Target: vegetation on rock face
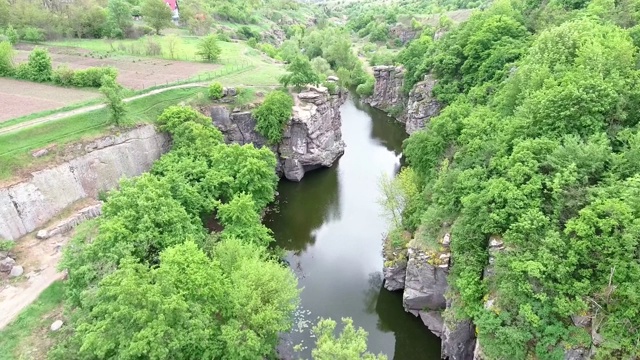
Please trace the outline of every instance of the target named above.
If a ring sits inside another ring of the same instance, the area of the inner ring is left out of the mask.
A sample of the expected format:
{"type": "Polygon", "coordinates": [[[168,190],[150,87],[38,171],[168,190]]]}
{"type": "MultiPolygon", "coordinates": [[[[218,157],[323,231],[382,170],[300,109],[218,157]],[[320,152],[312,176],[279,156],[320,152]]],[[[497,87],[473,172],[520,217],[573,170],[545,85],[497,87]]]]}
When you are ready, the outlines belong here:
{"type": "Polygon", "coordinates": [[[109,194],[96,232],[85,237],[75,238],[65,250],[61,267],[69,269],[67,288],[69,306],[73,308],[72,334],[49,354],[55,359],[98,358],[139,358],[142,354],[153,359],[186,359],[206,355],[212,358],[255,359],[273,354],[280,333],[290,330],[292,314],[297,305],[298,291],[295,277],[291,271],[272,259],[265,246],[272,240],[270,231],[261,224],[260,212],[273,200],[277,178],[275,171],[275,156],[267,149],[257,149],[250,145],[225,145],[219,131],[206,122],[206,118],[190,108],[170,107],[160,117],[159,124],[174,136],[174,148],[154,165],[152,171],[133,180],[122,181],[120,188],[109,194]],[[201,219],[214,213],[224,228],[219,234],[207,235],[201,219]]]}
{"type": "Polygon", "coordinates": [[[455,317],[472,319],[487,359],[562,359],[567,348],[590,348],[595,340],[597,359],[638,358],[640,337],[640,239],[638,232],[640,193],[640,170],[637,159],[640,88],[636,46],[626,27],[637,26],[640,16],[622,13],[629,4],[596,1],[576,3],[552,2],[548,4],[499,1],[435,42],[427,35],[413,41],[397,58],[406,67],[406,83],[411,86],[429,72],[439,80],[433,93],[448,106],[421,131],[414,133],[404,144],[404,152],[420,190],[403,209],[403,229],[414,232],[417,241],[427,242],[438,238],[445,227],[451,226],[452,266],[449,279],[455,317]],[[483,270],[488,264],[488,240],[491,236],[500,235],[506,248],[495,255],[494,276],[482,279],[483,270]],[[591,324],[587,328],[574,325],[571,317],[586,316],[591,324]],[[484,307],[487,299],[492,299],[492,305],[484,307]]]}
{"type": "Polygon", "coordinates": [[[276,144],[281,143],[284,127],[291,117],[292,113],[293,100],[289,94],[281,91],[275,91],[268,94],[264,101],[253,113],[257,123],[256,130],[268,139],[271,144],[276,144]]]}

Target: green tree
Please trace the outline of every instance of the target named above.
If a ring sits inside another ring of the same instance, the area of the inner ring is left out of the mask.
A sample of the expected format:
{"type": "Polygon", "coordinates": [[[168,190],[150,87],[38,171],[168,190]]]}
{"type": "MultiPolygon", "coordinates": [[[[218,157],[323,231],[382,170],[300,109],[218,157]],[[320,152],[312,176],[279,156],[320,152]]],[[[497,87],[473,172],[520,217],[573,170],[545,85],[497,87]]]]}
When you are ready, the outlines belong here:
{"type": "Polygon", "coordinates": [[[315,73],[322,77],[323,75],[326,79],[327,74],[328,75],[331,68],[330,65],[324,58],[320,57],[317,57],[311,60],[311,66],[315,73]]]}
{"type": "Polygon", "coordinates": [[[6,41],[2,41],[4,42],[0,42],[0,76],[6,77],[8,76],[12,76],[14,72],[14,68],[13,61],[14,52],[12,47],[10,43],[6,41]]]}
{"type": "Polygon", "coordinates": [[[280,55],[284,61],[288,62],[292,62],[297,56],[301,54],[299,46],[298,41],[293,39],[290,39],[283,42],[279,49],[280,55]]]}
{"type": "Polygon", "coordinates": [[[122,38],[126,36],[128,30],[132,27],[133,23],[131,13],[131,6],[126,0],[109,0],[107,6],[107,25],[110,37],[122,38]]]}
{"type": "Polygon", "coordinates": [[[10,43],[13,45],[17,44],[19,40],[19,35],[17,31],[13,26],[9,25],[5,31],[5,34],[8,38],[10,43]]]}
{"type": "Polygon", "coordinates": [[[111,121],[118,126],[124,122],[127,110],[124,100],[124,95],[122,86],[116,82],[116,80],[112,77],[104,75],[101,82],[100,91],[105,98],[106,103],[111,115],[111,121]]]}
{"type": "Polygon", "coordinates": [[[256,130],[264,136],[272,144],[277,144],[281,142],[285,124],[290,120],[294,103],[290,95],[281,91],[275,91],[268,94],[264,102],[252,113],[256,119],[256,130]]]}
{"type": "Polygon", "coordinates": [[[312,351],[313,360],[352,359],[377,360],[385,360],[388,358],[384,355],[375,355],[367,352],[367,332],[361,328],[355,329],[352,319],[343,317],[342,322],[344,327],[337,338],[334,333],[337,325],[335,321],[330,319],[320,319],[317,325],[313,327],[313,334],[316,338],[316,346],[312,351]]]}
{"type": "Polygon", "coordinates": [[[161,30],[171,26],[171,22],[172,14],[171,8],[162,0],[145,0],[142,7],[141,11],[145,21],[151,27],[156,30],[156,34],[159,35],[161,30]]]}
{"type": "Polygon", "coordinates": [[[51,59],[47,50],[42,48],[36,47],[29,55],[27,66],[26,64],[27,73],[26,75],[28,80],[39,82],[45,82],[51,80],[52,70],[51,59]]]}
{"type": "Polygon", "coordinates": [[[201,56],[205,61],[209,62],[213,62],[219,59],[220,55],[222,51],[217,42],[218,42],[217,38],[214,34],[210,34],[200,40],[198,44],[198,48],[197,55],[201,56]]]}
{"type": "Polygon", "coordinates": [[[310,84],[317,85],[320,81],[318,74],[313,69],[311,63],[307,57],[300,55],[295,58],[287,67],[288,73],[280,77],[279,81],[285,88],[292,84],[298,92],[300,91],[304,85],[310,84]]]}

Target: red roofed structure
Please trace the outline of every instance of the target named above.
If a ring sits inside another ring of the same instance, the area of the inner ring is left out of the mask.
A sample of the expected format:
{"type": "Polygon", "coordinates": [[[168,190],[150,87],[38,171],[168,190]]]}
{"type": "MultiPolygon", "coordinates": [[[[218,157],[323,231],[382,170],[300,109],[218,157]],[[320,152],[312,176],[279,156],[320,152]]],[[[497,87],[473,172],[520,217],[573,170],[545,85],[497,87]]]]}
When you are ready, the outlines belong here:
{"type": "Polygon", "coordinates": [[[177,0],[164,0],[167,5],[174,11],[177,11],[178,9],[178,7],[177,0]]]}

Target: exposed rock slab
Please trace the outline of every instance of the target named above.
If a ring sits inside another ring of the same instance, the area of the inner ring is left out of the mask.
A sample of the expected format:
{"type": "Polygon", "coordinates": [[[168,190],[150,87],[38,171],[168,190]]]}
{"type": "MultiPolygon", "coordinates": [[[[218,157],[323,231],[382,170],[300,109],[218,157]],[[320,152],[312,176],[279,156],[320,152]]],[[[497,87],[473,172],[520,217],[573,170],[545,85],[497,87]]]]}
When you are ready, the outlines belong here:
{"type": "Polygon", "coordinates": [[[456,360],[466,360],[473,359],[475,347],[475,328],[470,320],[465,320],[452,324],[445,322],[441,338],[442,338],[442,344],[441,355],[443,359],[456,360]]]}
{"type": "Polygon", "coordinates": [[[424,324],[432,333],[441,338],[444,326],[444,322],[440,311],[419,311],[419,316],[424,324]]]}
{"type": "Polygon", "coordinates": [[[404,292],[403,295],[403,305],[406,311],[416,314],[420,311],[425,309],[434,310],[440,310],[446,307],[445,293],[448,286],[447,280],[448,270],[448,263],[441,266],[431,264],[429,256],[420,250],[412,248],[408,249],[408,258],[404,292]]]}
{"type": "Polygon", "coordinates": [[[395,291],[404,289],[405,285],[405,281],[407,269],[407,265],[405,261],[395,263],[391,266],[386,266],[383,268],[384,284],[385,289],[391,291],[395,291]]]}
{"type": "Polygon", "coordinates": [[[424,80],[416,84],[409,94],[406,111],[406,130],[408,134],[410,134],[425,127],[428,122],[432,117],[437,116],[442,108],[442,104],[437,100],[435,98],[432,91],[434,86],[437,84],[437,80],[430,74],[425,76],[424,80]]]}
{"type": "Polygon", "coordinates": [[[139,175],[149,169],[153,162],[169,149],[169,138],[166,134],[158,133],[152,125],[146,125],[124,133],[99,139],[85,146],[84,154],[62,164],[32,173],[29,179],[8,187],[0,188],[0,238],[16,239],[34,230],[48,222],[64,208],[81,199],[89,197],[97,198],[98,192],[114,188],[122,177],[131,177],[139,175]]]}
{"type": "Polygon", "coordinates": [[[46,239],[50,237],[70,231],[83,222],[87,220],[95,218],[101,215],[102,211],[102,203],[101,203],[86,207],[78,211],[77,213],[47,229],[38,231],[36,237],[39,239],[46,239]]]}

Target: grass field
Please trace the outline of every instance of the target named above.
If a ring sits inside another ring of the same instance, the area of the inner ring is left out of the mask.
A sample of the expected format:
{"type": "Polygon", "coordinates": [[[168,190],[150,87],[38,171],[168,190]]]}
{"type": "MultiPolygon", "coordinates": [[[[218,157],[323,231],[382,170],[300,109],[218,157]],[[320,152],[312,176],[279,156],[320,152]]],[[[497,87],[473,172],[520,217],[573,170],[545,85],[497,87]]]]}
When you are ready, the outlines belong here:
{"type": "Polygon", "coordinates": [[[41,350],[48,344],[52,344],[53,338],[58,334],[49,332],[49,327],[54,320],[52,315],[60,315],[64,298],[64,283],[59,281],[54,283],[41,294],[36,302],[30,305],[11,323],[4,330],[0,331],[0,360],[34,359],[39,358],[41,354],[34,354],[33,351],[41,350]],[[38,344],[33,343],[36,336],[38,344]]]}
{"type": "MultiPolygon", "coordinates": [[[[106,132],[110,126],[109,121],[109,115],[106,109],[101,109],[95,111],[32,127],[19,132],[0,136],[0,180],[4,180],[12,177],[22,170],[50,161],[53,154],[36,159],[31,156],[31,151],[55,143],[59,149],[65,144],[84,139],[98,136],[106,132]]],[[[185,101],[199,93],[206,91],[202,88],[187,88],[171,90],[133,101],[128,104],[128,123],[153,122],[165,107],[185,101]]]]}

